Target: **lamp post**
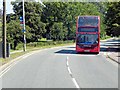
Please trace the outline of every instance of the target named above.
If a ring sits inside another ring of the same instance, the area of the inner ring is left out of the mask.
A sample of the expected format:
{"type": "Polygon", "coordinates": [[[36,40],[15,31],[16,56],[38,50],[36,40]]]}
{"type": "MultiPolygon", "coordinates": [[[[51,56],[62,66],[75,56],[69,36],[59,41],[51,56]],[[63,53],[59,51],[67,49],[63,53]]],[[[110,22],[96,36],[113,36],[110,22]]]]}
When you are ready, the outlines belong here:
{"type": "Polygon", "coordinates": [[[3,58],[6,58],[6,0],[3,0],[3,58]]]}
{"type": "MultiPolygon", "coordinates": [[[[24,0],[23,1],[23,34],[24,32],[23,37],[23,50],[25,53],[26,49],[26,37],[25,32],[26,34],[25,23],[25,9],[24,4],[24,0]]],[[[42,0],[39,0],[40,3],[45,7],[47,7],[40,1],[42,0]]]]}
{"type": "Polygon", "coordinates": [[[25,23],[25,9],[24,4],[24,0],[23,1],[23,50],[25,53],[26,49],[26,37],[25,32],[26,34],[25,23]]]}
{"type": "Polygon", "coordinates": [[[45,7],[47,7],[40,1],[42,0],[38,0],[39,3],[45,7]]]}

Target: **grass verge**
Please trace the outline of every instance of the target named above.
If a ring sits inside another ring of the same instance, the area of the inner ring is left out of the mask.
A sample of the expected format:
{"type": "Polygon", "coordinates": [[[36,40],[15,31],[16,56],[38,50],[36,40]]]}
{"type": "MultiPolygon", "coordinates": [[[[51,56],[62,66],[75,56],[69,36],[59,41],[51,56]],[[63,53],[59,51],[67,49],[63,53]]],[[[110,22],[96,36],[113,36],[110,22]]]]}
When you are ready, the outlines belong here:
{"type": "MultiPolygon", "coordinates": [[[[41,45],[32,43],[32,45],[30,44],[27,45],[27,51],[25,52],[17,52],[18,51],[23,49],[19,48],[18,50],[11,50],[11,52],[16,52],[14,53],[10,55],[10,58],[5,58],[7,59],[0,58],[0,66],[4,65],[5,64],[18,57],[30,52],[33,51],[42,49],[55,47],[62,46],[70,45],[74,44],[73,41],[71,41],[67,43],[60,43],[60,44],[53,42],[56,44],[50,44],[44,45],[44,43],[41,47],[41,45]]],[[[21,46],[21,45],[20,44],[20,46],[21,46]]]]}
{"type": "Polygon", "coordinates": [[[105,37],[101,37],[101,40],[103,40],[111,38],[111,37],[106,35],[105,37]]]}

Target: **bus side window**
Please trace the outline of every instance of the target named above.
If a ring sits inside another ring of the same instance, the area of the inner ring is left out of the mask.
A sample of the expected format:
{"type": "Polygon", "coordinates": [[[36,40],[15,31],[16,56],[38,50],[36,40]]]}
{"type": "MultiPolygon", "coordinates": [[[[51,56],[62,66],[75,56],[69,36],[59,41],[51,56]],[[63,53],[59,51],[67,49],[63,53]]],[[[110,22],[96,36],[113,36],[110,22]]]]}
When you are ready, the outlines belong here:
{"type": "Polygon", "coordinates": [[[96,40],[96,43],[98,43],[98,37],[96,40]]]}

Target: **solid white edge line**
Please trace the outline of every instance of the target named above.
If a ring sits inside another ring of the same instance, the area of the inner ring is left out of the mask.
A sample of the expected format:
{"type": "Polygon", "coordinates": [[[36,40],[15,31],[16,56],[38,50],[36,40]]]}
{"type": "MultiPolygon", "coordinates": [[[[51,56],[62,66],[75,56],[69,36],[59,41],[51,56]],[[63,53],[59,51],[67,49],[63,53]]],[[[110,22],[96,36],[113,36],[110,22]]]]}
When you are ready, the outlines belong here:
{"type": "Polygon", "coordinates": [[[24,59],[28,57],[34,53],[31,53],[25,56],[21,58],[24,59]]]}
{"type": "Polygon", "coordinates": [[[0,76],[1,79],[3,75],[8,72],[11,68],[8,68],[7,70],[3,72],[0,76]]]}
{"type": "MultiPolygon", "coordinates": [[[[14,65],[18,63],[20,61],[16,61],[16,60],[20,59],[24,59],[28,57],[33,54],[40,52],[44,50],[52,49],[57,48],[61,48],[59,47],[55,47],[53,48],[49,48],[41,50],[38,50],[28,53],[17,58],[15,60],[15,62],[14,62],[7,67],[3,70],[0,68],[0,72],[1,70],[0,74],[0,78],[11,69],[14,65]]],[[[64,47],[63,45],[62,47],[64,47]]],[[[68,57],[67,58],[68,60],[68,57]]],[[[13,59],[13,61],[14,61],[14,60],[13,59]]]]}
{"type": "Polygon", "coordinates": [[[0,73],[0,78],[11,69],[14,65],[18,63],[18,62],[19,61],[13,63],[13,64],[9,66],[4,70],[0,73]]]}
{"type": "MultiPolygon", "coordinates": [[[[0,77],[0,78],[11,69],[14,65],[18,63],[20,61],[15,61],[17,62],[14,62],[2,71],[1,70],[0,77]]],[[[33,54],[34,53],[29,53],[25,55],[22,56],[24,57],[21,56],[16,59],[17,60],[21,58],[22,59],[24,59],[33,54]]]]}

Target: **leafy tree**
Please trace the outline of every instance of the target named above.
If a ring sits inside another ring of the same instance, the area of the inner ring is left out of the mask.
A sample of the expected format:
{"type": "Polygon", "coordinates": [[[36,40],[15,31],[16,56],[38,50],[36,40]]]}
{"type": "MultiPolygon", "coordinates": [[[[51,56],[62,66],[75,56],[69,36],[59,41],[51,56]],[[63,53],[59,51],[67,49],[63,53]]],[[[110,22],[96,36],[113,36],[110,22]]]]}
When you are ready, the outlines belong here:
{"type": "MultiPolygon", "coordinates": [[[[31,40],[28,41],[38,41],[38,39],[44,37],[45,35],[46,30],[45,27],[46,25],[42,22],[41,21],[42,7],[39,3],[35,2],[31,2],[34,0],[30,0],[30,2],[25,2],[25,20],[26,20],[25,24],[29,26],[31,29],[32,36],[31,40]]],[[[23,15],[21,14],[23,13],[22,10],[22,2],[12,2],[14,13],[15,11],[15,17],[18,18],[23,15]]]]}
{"type": "Polygon", "coordinates": [[[0,11],[0,19],[2,19],[2,14],[3,16],[1,8],[0,11]]]}
{"type": "MultiPolygon", "coordinates": [[[[16,49],[17,44],[21,42],[23,42],[23,35],[22,28],[21,28],[19,20],[15,21],[11,20],[13,21],[10,21],[7,25],[7,40],[10,44],[11,43],[13,49],[16,49]]],[[[31,34],[29,33],[30,29],[30,27],[28,26],[26,26],[26,31],[25,35],[26,33],[26,38],[29,39],[31,38],[31,34]]]]}
{"type": "Polygon", "coordinates": [[[2,41],[2,10],[0,8],[0,41],[2,41]]]}
{"type": "MultiPolygon", "coordinates": [[[[102,3],[87,3],[73,2],[75,3],[69,2],[55,2],[49,3],[51,2],[45,2],[46,7],[42,7],[39,3],[33,2],[32,1],[34,0],[30,0],[30,2],[25,2],[25,16],[26,21],[25,23],[28,27],[29,25],[30,31],[31,39],[27,39],[27,41],[38,41],[39,38],[46,37],[51,39],[51,38],[55,40],[60,40],[73,39],[75,38],[76,24],[76,16],[87,15],[99,15],[101,18],[101,35],[103,35],[105,34],[105,30],[104,29],[105,25],[103,24],[104,18],[104,12],[106,9],[106,4],[102,3]]],[[[12,2],[14,13],[15,11],[15,14],[11,14],[7,16],[7,23],[10,23],[12,19],[13,20],[18,20],[21,15],[22,17],[22,2],[18,2],[16,1],[16,2],[12,2]]]]}
{"type": "Polygon", "coordinates": [[[48,2],[44,4],[47,6],[43,9],[43,12],[41,20],[48,25],[47,26],[46,28],[47,30],[48,35],[51,31],[51,29],[50,29],[54,23],[55,22],[62,22],[65,27],[66,27],[68,32],[67,35],[67,39],[71,39],[75,37],[75,32],[76,20],[76,16],[87,15],[97,15],[101,17],[101,34],[105,34],[105,32],[104,27],[105,27],[103,23],[104,19],[104,15],[103,14],[106,9],[105,8],[105,4],[101,3],[99,4],[89,3],[85,3],[73,2],[75,3],[67,2],[66,3],[60,2],[56,2],[52,3],[48,2]],[[104,11],[102,10],[101,9],[101,8],[105,10],[104,11]],[[103,8],[102,6],[103,4],[103,8]]]}
{"type": "Polygon", "coordinates": [[[51,29],[51,34],[52,38],[54,41],[57,40],[61,40],[66,39],[67,33],[67,31],[65,27],[63,27],[63,23],[54,23],[51,29]]]}
{"type": "Polygon", "coordinates": [[[119,23],[120,19],[120,1],[118,2],[116,2],[108,3],[108,8],[105,19],[105,23],[107,26],[106,31],[108,35],[117,36],[119,36],[120,34],[120,21],[119,23]]]}

